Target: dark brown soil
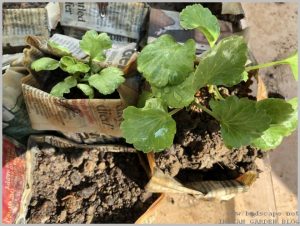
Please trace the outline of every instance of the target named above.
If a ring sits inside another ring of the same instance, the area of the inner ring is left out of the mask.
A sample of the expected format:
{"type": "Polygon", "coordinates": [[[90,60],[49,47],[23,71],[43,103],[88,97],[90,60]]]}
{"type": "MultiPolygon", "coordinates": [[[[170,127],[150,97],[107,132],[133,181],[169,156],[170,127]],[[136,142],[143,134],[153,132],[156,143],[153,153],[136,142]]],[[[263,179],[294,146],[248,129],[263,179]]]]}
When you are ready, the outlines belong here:
{"type": "MultiPolygon", "coordinates": [[[[234,179],[244,172],[251,170],[258,170],[255,163],[255,159],[263,157],[263,153],[261,151],[249,146],[242,147],[238,149],[228,149],[224,144],[220,132],[220,126],[217,121],[205,112],[185,111],[181,111],[174,115],[177,125],[177,132],[172,147],[163,152],[155,154],[155,160],[158,167],[171,176],[176,177],[183,182],[187,182],[205,180],[221,180],[234,179]]],[[[210,97],[206,89],[201,89],[198,95],[202,104],[207,105],[210,97]]],[[[238,91],[234,90],[225,91],[230,95],[234,92],[239,96],[244,96],[238,91]]],[[[246,86],[242,93],[246,94],[246,86]]]]}
{"type": "MultiPolygon", "coordinates": [[[[67,99],[88,99],[88,97],[83,94],[83,92],[76,87],[70,89],[70,93],[69,94],[65,94],[64,97],[67,99]]],[[[116,91],[111,94],[105,95],[104,95],[100,93],[95,89],[94,90],[94,99],[120,99],[120,96],[118,92],[116,91]]]]}
{"type": "Polygon", "coordinates": [[[37,163],[33,175],[33,194],[29,206],[27,216],[28,223],[134,223],[147,209],[155,200],[158,197],[145,192],[143,189],[148,180],[146,173],[140,163],[137,154],[131,153],[105,153],[94,150],[71,150],[55,149],[44,144],[36,156],[37,163]]]}

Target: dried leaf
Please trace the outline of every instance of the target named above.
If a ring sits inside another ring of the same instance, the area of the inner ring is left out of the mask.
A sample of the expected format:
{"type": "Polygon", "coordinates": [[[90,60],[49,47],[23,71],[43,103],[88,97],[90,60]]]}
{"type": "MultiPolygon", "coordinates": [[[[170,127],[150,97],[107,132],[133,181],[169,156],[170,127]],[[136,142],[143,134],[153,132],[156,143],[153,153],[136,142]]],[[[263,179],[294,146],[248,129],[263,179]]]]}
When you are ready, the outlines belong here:
{"type": "Polygon", "coordinates": [[[257,101],[258,101],[268,98],[268,93],[265,85],[262,79],[258,74],[257,77],[257,86],[258,84],[257,91],[257,101]]]}

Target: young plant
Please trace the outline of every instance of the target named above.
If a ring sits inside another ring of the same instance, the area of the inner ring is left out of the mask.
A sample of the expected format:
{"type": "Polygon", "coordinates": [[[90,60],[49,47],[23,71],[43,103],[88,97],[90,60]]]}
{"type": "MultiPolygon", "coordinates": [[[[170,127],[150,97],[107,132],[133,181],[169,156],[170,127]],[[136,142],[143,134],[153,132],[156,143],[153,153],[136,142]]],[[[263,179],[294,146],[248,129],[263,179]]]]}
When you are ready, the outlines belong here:
{"type": "Polygon", "coordinates": [[[58,97],[63,97],[64,94],[69,93],[71,88],[76,87],[83,92],[83,94],[90,98],[94,98],[94,88],[100,93],[106,95],[113,93],[125,80],[122,70],[116,67],[110,67],[104,68],[99,65],[99,62],[105,61],[105,55],[104,51],[112,47],[112,41],[106,33],[98,34],[95,30],[87,31],[80,42],[80,49],[89,56],[87,60],[80,60],[75,58],[68,49],[52,41],[47,42],[48,48],[56,55],[61,57],[59,61],[48,57],[43,57],[35,61],[31,64],[31,68],[36,71],[51,70],[55,70],[59,68],[69,74],[64,80],[56,84],[52,89],[50,93],[51,94],[58,97]]]}
{"type": "Polygon", "coordinates": [[[219,41],[220,28],[217,19],[210,11],[199,4],[187,6],[180,14],[180,22],[182,27],[186,29],[196,29],[203,33],[212,47],[199,58],[199,64],[195,67],[196,52],[195,41],[191,39],[182,44],[178,44],[170,35],[163,35],[143,49],[137,59],[138,69],[151,87],[151,92],[143,92],[137,107],[129,106],[124,110],[121,128],[123,135],[127,142],[133,144],[136,149],[145,152],[159,152],[171,146],[176,132],[176,122],[171,116],[185,107],[196,106],[216,119],[220,124],[222,137],[226,146],[230,148],[238,148],[242,146],[251,145],[264,150],[269,150],[278,146],[284,137],[289,135],[297,128],[297,97],[288,101],[271,98],[259,101],[254,101],[247,98],[239,98],[235,96],[223,97],[219,92],[217,86],[231,87],[248,79],[248,71],[278,64],[290,64],[296,80],[298,72],[298,54],[283,60],[255,66],[246,66],[248,49],[243,37],[234,35],[225,38],[219,41]],[[194,96],[199,89],[208,86],[215,94],[209,104],[209,108],[198,103],[194,96]]]}

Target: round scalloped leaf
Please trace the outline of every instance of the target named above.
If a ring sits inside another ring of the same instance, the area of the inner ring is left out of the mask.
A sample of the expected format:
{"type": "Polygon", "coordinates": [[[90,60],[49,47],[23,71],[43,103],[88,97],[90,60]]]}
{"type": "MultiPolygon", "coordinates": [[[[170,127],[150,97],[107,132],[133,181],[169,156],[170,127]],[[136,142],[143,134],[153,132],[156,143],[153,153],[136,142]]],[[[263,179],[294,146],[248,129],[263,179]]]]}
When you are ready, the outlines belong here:
{"type": "Polygon", "coordinates": [[[71,55],[71,53],[68,48],[65,47],[51,40],[50,39],[47,43],[48,48],[49,48],[54,55],[61,56],[71,55]]]}
{"type": "Polygon", "coordinates": [[[80,83],[81,84],[77,84],[77,88],[81,90],[84,94],[90,98],[90,99],[94,97],[94,92],[93,88],[86,84],[80,83]]]}
{"type": "Polygon", "coordinates": [[[292,113],[293,113],[293,106],[283,99],[273,98],[269,98],[257,102],[257,108],[262,109],[260,110],[265,110],[267,113],[271,118],[271,124],[279,124],[285,121],[290,118],[292,113]]]}
{"type": "Polygon", "coordinates": [[[95,88],[101,93],[105,95],[106,95],[113,93],[124,81],[125,83],[125,79],[123,76],[123,72],[121,69],[114,67],[109,67],[104,69],[98,74],[91,75],[88,79],[89,85],[95,88]]]}
{"type": "Polygon", "coordinates": [[[31,65],[31,68],[36,71],[49,70],[54,70],[58,68],[59,66],[59,61],[56,60],[48,57],[43,57],[39,59],[34,61],[31,65]]]}
{"type": "Polygon", "coordinates": [[[169,85],[176,85],[184,81],[188,76],[194,69],[195,51],[196,51],[195,42],[191,39],[187,41],[182,45],[177,43],[172,36],[168,35],[163,35],[148,45],[143,49],[138,57],[137,61],[138,65],[138,69],[143,75],[150,84],[157,87],[163,87],[169,85]]]}
{"type": "Polygon", "coordinates": [[[295,131],[298,124],[297,97],[287,101],[280,99],[268,99],[261,101],[260,107],[266,109],[267,113],[272,119],[270,128],[265,131],[262,136],[258,138],[253,141],[252,145],[263,150],[263,151],[267,151],[275,148],[280,145],[284,137],[291,135],[293,131],[295,131]]]}
{"type": "Polygon", "coordinates": [[[87,73],[90,69],[89,65],[83,63],[70,56],[63,56],[60,60],[60,67],[62,70],[67,72],[71,74],[80,73],[87,73]]]}
{"type": "Polygon", "coordinates": [[[63,97],[64,94],[69,93],[70,93],[70,89],[76,86],[77,85],[77,81],[75,77],[73,76],[69,76],[65,78],[64,81],[57,83],[51,90],[50,94],[57,97],[63,97]]]}
{"type": "Polygon", "coordinates": [[[167,113],[162,110],[156,109],[139,109],[131,106],[124,109],[123,116],[124,120],[121,124],[121,130],[125,139],[127,143],[133,144],[136,149],[142,151],[146,153],[151,151],[158,152],[162,151],[167,148],[168,148],[173,144],[173,140],[176,132],[176,123],[172,117],[167,113]]]}
{"type": "Polygon", "coordinates": [[[201,88],[207,85],[222,85],[230,87],[239,83],[245,79],[245,64],[247,60],[247,46],[242,36],[231,36],[221,40],[219,43],[207,52],[204,55],[200,60],[200,62],[195,72],[196,80],[195,84],[200,88],[201,88]]]}
{"type": "Polygon", "coordinates": [[[166,112],[168,112],[168,109],[164,102],[161,99],[157,98],[148,98],[150,99],[146,100],[145,105],[143,108],[143,110],[151,109],[155,109],[160,110],[166,112]]]}
{"type": "Polygon", "coordinates": [[[267,114],[265,110],[256,107],[256,101],[253,101],[246,98],[242,98],[240,99],[235,96],[231,96],[223,100],[218,101],[212,100],[209,104],[214,114],[221,125],[221,131],[222,137],[226,146],[231,147],[238,148],[245,145],[250,145],[254,139],[258,138],[262,135],[264,131],[268,129],[270,125],[271,119],[267,114]]]}
{"type": "Polygon", "coordinates": [[[104,50],[110,49],[112,46],[112,42],[110,38],[106,33],[102,33],[98,34],[95,30],[90,30],[85,33],[85,34],[80,42],[80,47],[82,51],[89,55],[92,60],[99,61],[104,61],[105,59],[104,50]]]}
{"type": "Polygon", "coordinates": [[[160,98],[164,100],[170,108],[180,108],[188,106],[194,99],[194,95],[196,91],[195,87],[194,86],[194,73],[191,73],[189,77],[184,81],[178,85],[173,86],[169,86],[161,88],[158,88],[153,86],[152,89],[155,96],[160,98]]]}
{"type": "Polygon", "coordinates": [[[188,29],[197,29],[204,34],[208,41],[210,45],[210,46],[214,46],[215,42],[217,41],[220,34],[220,27],[217,19],[211,12],[208,8],[204,8],[202,5],[198,4],[193,4],[195,5],[190,5],[185,8],[180,14],[180,24],[183,28],[188,29]]]}

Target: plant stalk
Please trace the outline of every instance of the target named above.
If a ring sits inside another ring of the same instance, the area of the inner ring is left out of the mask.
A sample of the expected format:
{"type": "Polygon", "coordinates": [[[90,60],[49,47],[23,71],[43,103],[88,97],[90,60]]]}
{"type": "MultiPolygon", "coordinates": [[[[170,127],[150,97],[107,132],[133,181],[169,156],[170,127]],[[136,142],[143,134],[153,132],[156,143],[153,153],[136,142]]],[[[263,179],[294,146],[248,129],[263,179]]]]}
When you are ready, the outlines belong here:
{"type": "Polygon", "coordinates": [[[169,113],[170,117],[171,116],[175,114],[179,111],[183,109],[181,108],[178,108],[174,109],[170,112],[169,113]]]}
{"type": "Polygon", "coordinates": [[[247,67],[245,69],[247,72],[253,70],[263,68],[269,67],[280,64],[285,64],[281,61],[274,61],[276,62],[271,62],[263,64],[256,65],[247,67]]]}
{"type": "Polygon", "coordinates": [[[210,115],[216,119],[217,119],[216,115],[210,110],[204,106],[195,102],[194,103],[195,107],[196,106],[210,115]]]}
{"type": "Polygon", "coordinates": [[[219,91],[217,86],[215,85],[213,85],[213,88],[215,92],[217,98],[221,100],[224,100],[223,96],[221,95],[219,91]]]}

